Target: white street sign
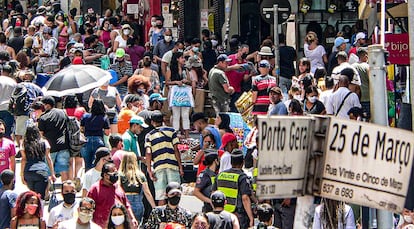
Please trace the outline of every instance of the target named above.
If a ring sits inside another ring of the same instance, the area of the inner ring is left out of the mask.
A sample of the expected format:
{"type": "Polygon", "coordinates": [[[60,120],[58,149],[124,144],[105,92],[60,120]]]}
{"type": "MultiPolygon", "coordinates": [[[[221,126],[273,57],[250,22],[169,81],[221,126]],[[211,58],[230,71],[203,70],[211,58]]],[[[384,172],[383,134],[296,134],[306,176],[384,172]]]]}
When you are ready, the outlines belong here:
{"type": "Polygon", "coordinates": [[[304,195],[304,185],[307,169],[308,153],[310,149],[310,143],[313,118],[311,117],[276,116],[272,117],[264,116],[259,116],[258,122],[259,136],[258,150],[259,156],[258,164],[257,195],[262,199],[294,197],[304,195]]]}
{"type": "Polygon", "coordinates": [[[320,196],[375,208],[398,212],[402,211],[407,193],[414,156],[414,133],[408,131],[366,123],[350,121],[336,118],[332,118],[329,127],[326,139],[326,148],[320,196]]]}

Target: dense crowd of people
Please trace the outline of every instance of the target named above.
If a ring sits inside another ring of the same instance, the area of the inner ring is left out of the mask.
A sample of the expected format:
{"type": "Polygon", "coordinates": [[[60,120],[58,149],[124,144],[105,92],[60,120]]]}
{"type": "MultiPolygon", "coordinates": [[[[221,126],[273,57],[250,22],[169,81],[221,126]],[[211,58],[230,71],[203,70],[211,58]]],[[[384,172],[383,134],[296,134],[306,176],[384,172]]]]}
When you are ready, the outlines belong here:
{"type": "MultiPolygon", "coordinates": [[[[90,9],[79,21],[76,8],[64,13],[56,4],[52,8],[43,6],[24,12],[23,7],[17,3],[2,24],[0,35],[0,168],[1,175],[0,208],[0,228],[175,228],[293,228],[296,204],[296,198],[259,201],[256,196],[257,161],[260,156],[256,146],[257,132],[256,115],[306,115],[310,114],[331,115],[346,119],[369,120],[369,71],[366,35],[363,31],[355,33],[351,42],[339,33],[330,51],[318,43],[318,35],[311,31],[305,36],[304,57],[297,60],[298,55],[295,49],[286,45],[285,36],[281,34],[276,45],[271,38],[263,40],[259,51],[253,51],[234,35],[229,42],[230,50],[226,53],[221,44],[221,37],[206,30],[202,30],[202,36],[181,41],[174,37],[171,29],[163,26],[163,16],[152,15],[150,32],[144,35],[141,28],[130,16],[119,16],[109,9],[101,17],[90,9]],[[39,80],[74,65],[93,65],[110,72],[113,78],[97,88],[76,94],[53,98],[39,88],[45,84],[39,80]],[[201,134],[191,150],[196,152],[193,162],[198,167],[194,195],[204,203],[199,213],[192,213],[180,206],[182,191],[181,183],[184,172],[179,145],[189,140],[192,132],[201,134]],[[251,114],[246,120],[251,126],[250,132],[241,143],[231,127],[232,120],[227,112],[251,114]],[[62,183],[60,187],[63,203],[53,205],[45,219],[43,206],[50,198],[49,189],[59,178],[62,183]],[[240,98],[249,91],[251,108],[243,110],[237,105],[240,98]],[[13,190],[17,178],[30,190],[19,195],[13,190]],[[280,52],[280,69],[275,69],[274,48],[278,44],[280,52]],[[209,103],[214,110],[215,123],[210,121],[205,107],[209,103]],[[16,158],[20,158],[21,172],[16,174],[16,158]],[[76,200],[77,193],[83,197],[76,200]],[[254,226],[255,218],[260,222],[254,226]]],[[[357,224],[351,206],[345,203],[322,198],[316,205],[312,228],[355,228],[357,224]]],[[[402,213],[399,228],[413,228],[414,213],[407,209],[402,213]]]]}

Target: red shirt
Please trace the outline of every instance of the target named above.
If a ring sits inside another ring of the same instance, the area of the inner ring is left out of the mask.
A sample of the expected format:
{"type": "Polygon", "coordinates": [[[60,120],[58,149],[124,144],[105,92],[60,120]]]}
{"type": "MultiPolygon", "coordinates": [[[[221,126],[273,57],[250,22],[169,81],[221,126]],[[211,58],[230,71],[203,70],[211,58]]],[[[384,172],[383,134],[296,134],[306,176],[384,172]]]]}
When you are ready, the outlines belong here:
{"type": "MultiPolygon", "coordinates": [[[[244,76],[249,73],[246,69],[246,71],[233,70],[231,71],[226,71],[225,73],[228,79],[230,86],[232,86],[234,88],[235,92],[241,92],[241,86],[244,76]]],[[[228,57],[232,60],[232,61],[228,63],[228,66],[231,66],[237,64],[242,64],[247,63],[246,60],[239,61],[237,58],[237,54],[233,54],[228,57]]]]}
{"type": "Polygon", "coordinates": [[[103,228],[106,228],[108,221],[109,216],[111,207],[116,203],[120,203],[124,205],[128,209],[130,208],[130,204],[122,188],[117,184],[110,186],[105,185],[102,179],[99,181],[92,185],[87,195],[89,197],[95,200],[96,205],[96,209],[93,215],[93,222],[94,222],[103,228]]]}
{"type": "MultiPolygon", "coordinates": [[[[202,156],[198,165],[197,176],[198,177],[200,173],[206,169],[206,167],[203,163],[204,159],[205,159],[205,155],[203,153],[203,156],[202,156]]],[[[218,151],[219,160],[224,153],[224,151],[222,150],[218,150],[218,151]]],[[[198,153],[201,153],[201,149],[198,153]]]]}

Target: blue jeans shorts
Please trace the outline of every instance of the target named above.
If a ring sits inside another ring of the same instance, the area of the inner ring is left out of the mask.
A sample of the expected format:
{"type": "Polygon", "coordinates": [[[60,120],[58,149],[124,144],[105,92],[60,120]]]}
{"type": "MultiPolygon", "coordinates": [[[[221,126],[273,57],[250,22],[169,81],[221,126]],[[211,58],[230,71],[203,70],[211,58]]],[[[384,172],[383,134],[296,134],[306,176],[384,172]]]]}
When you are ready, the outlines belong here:
{"type": "Polygon", "coordinates": [[[54,168],[55,173],[57,174],[61,172],[68,172],[69,170],[70,153],[68,149],[64,149],[66,150],[62,150],[55,152],[50,153],[51,158],[54,168]]]}
{"type": "Polygon", "coordinates": [[[158,170],[155,172],[155,176],[158,180],[154,182],[155,195],[155,199],[158,200],[162,200],[166,199],[166,195],[165,190],[169,182],[176,182],[181,183],[181,178],[178,170],[167,168],[166,169],[162,169],[158,170]]]}

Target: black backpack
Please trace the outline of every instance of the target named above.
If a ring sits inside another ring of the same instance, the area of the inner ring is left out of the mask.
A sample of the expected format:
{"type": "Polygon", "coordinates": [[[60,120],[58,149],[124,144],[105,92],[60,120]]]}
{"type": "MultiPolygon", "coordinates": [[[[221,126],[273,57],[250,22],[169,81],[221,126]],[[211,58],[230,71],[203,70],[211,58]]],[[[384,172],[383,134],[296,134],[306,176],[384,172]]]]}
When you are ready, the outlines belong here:
{"type": "Polygon", "coordinates": [[[30,107],[30,99],[28,91],[26,87],[22,84],[17,84],[16,88],[14,90],[10,100],[9,107],[9,111],[16,116],[27,115],[29,115],[30,107]]]}
{"type": "Polygon", "coordinates": [[[80,130],[80,122],[75,118],[77,117],[68,117],[67,122],[67,129],[69,145],[69,150],[73,153],[81,152],[80,151],[81,149],[86,142],[86,139],[84,135],[80,130]]]}

